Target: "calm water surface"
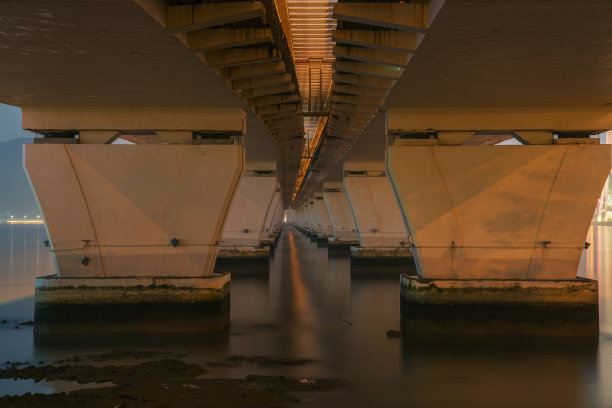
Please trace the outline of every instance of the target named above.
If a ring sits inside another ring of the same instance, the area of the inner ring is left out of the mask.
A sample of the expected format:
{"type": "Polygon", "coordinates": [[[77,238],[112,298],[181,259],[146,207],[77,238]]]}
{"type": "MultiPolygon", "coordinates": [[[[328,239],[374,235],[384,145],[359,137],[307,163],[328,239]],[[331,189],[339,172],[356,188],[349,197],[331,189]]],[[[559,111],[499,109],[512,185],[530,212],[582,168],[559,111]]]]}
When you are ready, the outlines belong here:
{"type": "MultiPolygon", "coordinates": [[[[53,260],[42,242],[46,238],[44,226],[0,226],[0,319],[8,322],[0,325],[0,361],[52,362],[68,356],[106,352],[112,349],[151,349],[189,352],[189,360],[201,363],[222,361],[232,355],[313,359],[314,363],[294,366],[264,367],[248,364],[235,367],[213,367],[205,377],[243,377],[249,374],[282,375],[298,377],[334,377],[348,380],[350,385],[340,391],[313,393],[300,406],[378,407],[612,407],[612,268],[611,227],[591,227],[587,240],[593,244],[583,255],[579,275],[599,280],[601,336],[593,341],[551,338],[470,337],[386,338],[386,330],[399,330],[399,285],[397,276],[351,276],[349,259],[345,257],[327,257],[327,248],[318,248],[292,227],[285,228],[268,275],[261,277],[232,276],[231,301],[231,326],[225,333],[202,336],[93,336],[35,339],[30,326],[15,327],[18,323],[33,319],[34,277],[56,273],[53,260]]],[[[65,391],[71,388],[72,384],[0,380],[0,394],[65,391]]]]}

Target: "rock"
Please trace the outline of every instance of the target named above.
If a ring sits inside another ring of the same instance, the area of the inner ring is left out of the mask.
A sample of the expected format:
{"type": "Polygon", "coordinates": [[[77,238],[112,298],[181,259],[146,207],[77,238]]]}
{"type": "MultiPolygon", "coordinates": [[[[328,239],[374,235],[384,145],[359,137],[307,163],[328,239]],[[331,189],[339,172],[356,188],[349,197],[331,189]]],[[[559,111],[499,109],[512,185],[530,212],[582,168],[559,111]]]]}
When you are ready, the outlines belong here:
{"type": "Polygon", "coordinates": [[[388,330],[386,333],[387,337],[392,337],[396,338],[401,337],[401,333],[400,331],[392,330],[388,330]]]}

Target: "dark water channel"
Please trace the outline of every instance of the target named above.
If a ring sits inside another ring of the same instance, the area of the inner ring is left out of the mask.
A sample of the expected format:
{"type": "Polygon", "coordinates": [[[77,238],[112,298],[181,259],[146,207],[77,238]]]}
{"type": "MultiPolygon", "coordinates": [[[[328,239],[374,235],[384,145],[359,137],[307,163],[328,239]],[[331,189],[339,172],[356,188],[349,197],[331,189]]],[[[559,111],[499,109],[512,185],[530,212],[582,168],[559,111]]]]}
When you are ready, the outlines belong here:
{"type": "MultiPolygon", "coordinates": [[[[93,336],[35,339],[31,327],[17,325],[33,318],[34,277],[55,273],[52,258],[42,243],[45,238],[44,226],[0,226],[0,320],[7,320],[0,328],[0,364],[5,361],[49,362],[72,356],[106,352],[113,349],[130,350],[169,350],[189,353],[186,359],[200,363],[221,361],[232,355],[314,360],[306,364],[263,366],[252,364],[233,366],[213,366],[204,376],[212,378],[240,378],[250,374],[279,375],[303,378],[330,377],[348,380],[348,385],[338,390],[313,393],[295,404],[299,406],[391,407],[612,407],[612,266],[611,227],[592,227],[587,240],[593,244],[584,254],[579,274],[600,280],[600,335],[599,339],[554,338],[468,337],[388,338],[385,332],[399,329],[399,287],[397,275],[392,273],[351,275],[349,257],[328,257],[326,248],[318,248],[294,228],[286,226],[270,266],[269,276],[233,275],[231,287],[231,326],[227,332],[203,336],[93,336]]],[[[70,390],[74,384],[0,380],[0,395],[70,390]]]]}

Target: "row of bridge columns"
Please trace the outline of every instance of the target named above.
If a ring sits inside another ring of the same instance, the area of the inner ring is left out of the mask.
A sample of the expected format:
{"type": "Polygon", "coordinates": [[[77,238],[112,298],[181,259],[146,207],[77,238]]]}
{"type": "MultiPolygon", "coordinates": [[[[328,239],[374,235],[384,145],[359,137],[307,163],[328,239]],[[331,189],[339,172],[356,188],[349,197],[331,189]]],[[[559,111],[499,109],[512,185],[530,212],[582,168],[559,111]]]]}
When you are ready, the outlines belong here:
{"type": "Polygon", "coordinates": [[[245,118],[242,110],[207,108],[121,109],[69,107],[46,108],[32,107],[22,109],[23,127],[45,135],[24,148],[24,165],[44,216],[57,271],[56,275],[36,279],[36,332],[168,332],[221,330],[229,324],[230,274],[222,272],[216,266],[217,258],[266,257],[282,225],[284,210],[279,190],[276,162],[246,162],[244,148],[245,118]],[[119,137],[134,141],[134,145],[110,144],[119,137]]]}
{"type": "MultiPolygon", "coordinates": [[[[36,330],[41,331],[196,331],[222,329],[229,321],[229,274],[214,271],[217,254],[244,257],[261,255],[280,227],[283,212],[274,162],[247,162],[241,141],[245,132],[243,113],[237,109],[116,110],[66,107],[54,110],[35,108],[23,109],[24,128],[41,131],[46,137],[25,148],[24,164],[44,215],[59,274],[36,281],[36,330]],[[167,144],[109,145],[119,135],[144,135],[160,137],[167,144]]],[[[402,127],[405,115],[389,112],[389,132],[396,140],[386,151],[385,163],[345,162],[343,183],[328,183],[297,209],[298,225],[329,245],[358,245],[351,251],[356,258],[396,258],[402,264],[415,264],[417,275],[401,275],[402,325],[404,331],[547,334],[597,334],[597,283],[575,277],[595,203],[610,171],[610,148],[596,143],[596,139],[564,137],[555,140],[551,131],[519,132],[525,146],[461,146],[475,131],[416,132],[402,127]]]]}
{"type": "Polygon", "coordinates": [[[389,110],[388,135],[394,138],[387,148],[385,163],[345,162],[343,183],[333,189],[346,196],[344,206],[326,206],[330,228],[326,229],[321,212],[329,185],[323,185],[323,193],[316,193],[298,209],[298,226],[320,242],[336,243],[334,221],[343,213],[352,216],[359,243],[350,249],[353,261],[367,254],[380,271],[392,259],[407,267],[401,278],[402,329],[406,332],[523,334],[588,335],[598,334],[597,282],[576,277],[582,253],[589,245],[585,239],[602,188],[610,172],[610,145],[599,145],[599,139],[589,138],[587,132],[555,132],[548,130],[508,132],[523,144],[506,146],[462,144],[480,135],[454,116],[453,128],[441,131],[422,130],[402,126],[415,124],[399,111],[389,110]],[[409,268],[413,264],[417,275],[411,276],[409,268]]]}

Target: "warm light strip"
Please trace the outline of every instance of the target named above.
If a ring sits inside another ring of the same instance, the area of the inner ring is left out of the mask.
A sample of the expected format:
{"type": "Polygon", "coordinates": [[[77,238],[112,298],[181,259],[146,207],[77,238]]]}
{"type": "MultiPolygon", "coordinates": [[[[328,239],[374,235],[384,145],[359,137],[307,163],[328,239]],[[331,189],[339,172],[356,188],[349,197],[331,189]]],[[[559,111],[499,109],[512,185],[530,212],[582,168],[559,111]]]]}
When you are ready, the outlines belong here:
{"type": "Polygon", "coordinates": [[[316,0],[312,1],[298,0],[286,0],[292,35],[295,72],[299,85],[303,111],[312,115],[304,117],[304,132],[309,137],[309,142],[305,149],[294,191],[293,200],[301,189],[312,162],[312,155],[321,142],[328,116],[312,116],[313,113],[317,114],[329,105],[328,100],[331,87],[333,70],[332,65],[335,60],[333,53],[333,48],[335,44],[332,40],[332,35],[337,23],[332,19],[333,7],[337,0],[316,0]]]}

